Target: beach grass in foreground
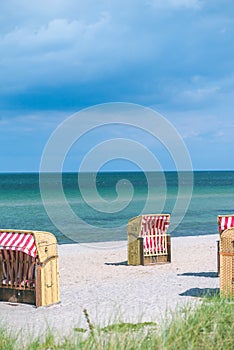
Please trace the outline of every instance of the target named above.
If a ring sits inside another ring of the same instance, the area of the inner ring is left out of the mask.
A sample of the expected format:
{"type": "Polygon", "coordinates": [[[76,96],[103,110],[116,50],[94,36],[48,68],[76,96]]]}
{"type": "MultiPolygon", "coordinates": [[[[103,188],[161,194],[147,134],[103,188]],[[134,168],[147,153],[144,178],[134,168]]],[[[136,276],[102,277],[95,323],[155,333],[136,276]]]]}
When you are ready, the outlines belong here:
{"type": "Polygon", "coordinates": [[[17,336],[13,336],[5,329],[0,329],[0,349],[8,350],[23,349],[31,350],[34,349],[44,350],[49,349],[78,349],[87,350],[92,349],[99,350],[113,350],[115,349],[134,350],[138,349],[145,350],[157,349],[162,350],[185,350],[202,349],[211,350],[232,350],[234,339],[234,299],[221,299],[217,296],[206,299],[199,305],[194,308],[189,305],[172,314],[169,322],[163,326],[159,326],[152,322],[134,324],[128,323],[119,323],[110,325],[104,328],[95,327],[89,319],[88,311],[84,310],[87,317],[87,329],[79,328],[74,328],[72,335],[63,339],[62,341],[58,341],[54,335],[49,332],[43,339],[39,338],[24,346],[20,345],[20,341],[17,336]]]}

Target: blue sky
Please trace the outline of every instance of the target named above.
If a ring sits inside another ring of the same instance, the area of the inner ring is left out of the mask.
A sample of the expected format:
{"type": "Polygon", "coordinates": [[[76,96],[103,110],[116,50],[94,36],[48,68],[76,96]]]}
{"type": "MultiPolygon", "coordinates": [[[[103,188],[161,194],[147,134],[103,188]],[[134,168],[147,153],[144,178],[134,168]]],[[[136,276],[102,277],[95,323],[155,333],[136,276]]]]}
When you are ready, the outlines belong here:
{"type": "MultiPolygon", "coordinates": [[[[234,169],[233,145],[234,125],[233,109],[234,93],[234,6],[233,0],[105,0],[101,1],[87,0],[52,0],[48,1],[10,0],[1,2],[0,7],[0,134],[1,140],[0,161],[0,171],[38,171],[43,150],[50,136],[58,126],[71,115],[85,108],[105,103],[122,102],[141,105],[157,111],[170,121],[178,131],[188,149],[194,170],[234,169]]],[[[133,132],[131,128],[121,126],[115,131],[111,126],[84,138],[80,147],[75,147],[73,152],[76,156],[76,162],[66,160],[64,170],[76,171],[86,150],[93,146],[94,140],[98,142],[111,139],[119,134],[131,139],[133,132]]],[[[118,161],[110,163],[108,169],[119,170],[134,169],[133,165],[118,161]]],[[[174,169],[170,161],[162,163],[162,168],[166,170],[174,169]]],[[[160,158],[157,154],[158,147],[152,146],[151,150],[160,158]]]]}

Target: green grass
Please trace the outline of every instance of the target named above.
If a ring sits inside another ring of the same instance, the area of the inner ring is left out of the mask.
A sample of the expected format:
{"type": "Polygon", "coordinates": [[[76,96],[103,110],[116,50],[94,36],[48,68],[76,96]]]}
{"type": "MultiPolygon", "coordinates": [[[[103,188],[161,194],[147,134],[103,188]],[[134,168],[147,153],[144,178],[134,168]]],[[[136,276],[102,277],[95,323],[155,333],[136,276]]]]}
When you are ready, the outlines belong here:
{"type": "Polygon", "coordinates": [[[206,300],[198,307],[193,310],[187,308],[173,319],[167,328],[164,329],[161,336],[162,340],[162,348],[169,349],[203,349],[207,350],[222,349],[233,350],[234,338],[234,300],[226,299],[220,299],[216,297],[214,298],[210,298],[206,300]]]}
{"type": "Polygon", "coordinates": [[[104,332],[116,332],[120,333],[120,332],[124,333],[130,331],[137,331],[141,330],[145,327],[151,327],[156,329],[157,328],[157,324],[154,322],[144,322],[142,323],[122,323],[112,324],[105,327],[101,329],[104,332]]]}
{"type": "Polygon", "coordinates": [[[193,307],[189,305],[172,314],[169,323],[161,327],[152,322],[147,322],[134,324],[128,323],[116,323],[103,328],[96,327],[90,320],[86,309],[87,322],[88,326],[86,330],[82,328],[74,328],[72,335],[63,339],[62,341],[58,341],[53,334],[48,334],[43,340],[39,338],[33,341],[25,347],[19,345],[19,339],[13,337],[4,329],[0,329],[0,349],[9,350],[17,349],[36,350],[71,350],[75,349],[90,350],[156,350],[217,350],[232,350],[234,342],[234,299],[221,299],[217,297],[206,298],[199,306],[193,307]]]}
{"type": "Polygon", "coordinates": [[[7,350],[11,350],[15,349],[16,339],[17,338],[13,336],[4,328],[0,328],[0,350],[6,349],[7,350]]]}

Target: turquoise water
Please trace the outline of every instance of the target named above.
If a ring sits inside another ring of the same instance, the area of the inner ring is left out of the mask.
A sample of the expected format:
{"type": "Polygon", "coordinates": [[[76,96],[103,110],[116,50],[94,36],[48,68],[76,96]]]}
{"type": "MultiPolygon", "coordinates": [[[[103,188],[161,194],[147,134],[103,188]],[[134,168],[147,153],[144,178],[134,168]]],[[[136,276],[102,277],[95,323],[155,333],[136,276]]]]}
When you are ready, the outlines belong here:
{"type": "MultiPolygon", "coordinates": [[[[77,174],[71,173],[62,174],[63,193],[62,197],[59,188],[59,174],[43,174],[42,181],[43,189],[46,193],[46,209],[43,204],[40,191],[39,174],[34,173],[20,174],[0,174],[0,228],[45,230],[55,234],[59,243],[82,242],[110,241],[125,240],[127,236],[126,226],[129,219],[135,216],[148,213],[156,213],[163,212],[172,214],[171,218],[172,223],[169,230],[172,236],[201,235],[218,233],[216,219],[218,214],[230,214],[234,212],[234,171],[202,171],[193,173],[194,178],[192,198],[186,214],[180,224],[176,228],[174,223],[179,212],[173,213],[178,196],[178,176],[177,172],[155,173],[123,172],[88,174],[81,174],[79,186],[77,174]],[[55,215],[50,216],[51,210],[55,215]],[[70,214],[66,211],[70,207],[70,214]],[[64,198],[67,203],[64,207],[64,198]]],[[[186,202],[189,191],[189,177],[184,174],[182,183],[183,187],[180,196],[186,202]]]]}

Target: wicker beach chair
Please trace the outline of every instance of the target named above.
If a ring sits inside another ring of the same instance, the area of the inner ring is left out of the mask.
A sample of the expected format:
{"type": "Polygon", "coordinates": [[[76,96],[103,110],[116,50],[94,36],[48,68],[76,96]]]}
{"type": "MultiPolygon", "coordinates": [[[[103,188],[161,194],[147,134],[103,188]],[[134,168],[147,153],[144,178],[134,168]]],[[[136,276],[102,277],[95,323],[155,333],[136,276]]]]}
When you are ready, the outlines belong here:
{"type": "MultiPolygon", "coordinates": [[[[218,230],[221,238],[222,233],[226,230],[234,227],[234,215],[230,214],[228,215],[219,215],[217,216],[218,230]]],[[[217,264],[218,276],[220,272],[220,240],[218,240],[217,243],[217,264]]]]}
{"type": "Polygon", "coordinates": [[[171,256],[170,235],[166,233],[170,223],[170,214],[147,214],[130,219],[128,223],[128,265],[146,265],[153,264],[171,262],[171,256]]]}
{"type": "Polygon", "coordinates": [[[59,301],[58,254],[57,245],[57,241],[54,235],[48,232],[20,230],[0,230],[0,301],[4,301],[26,303],[38,306],[44,306],[60,302],[59,301]]]}
{"type": "Polygon", "coordinates": [[[234,298],[234,226],[233,228],[229,228],[223,231],[220,238],[220,296],[223,297],[229,297],[234,298]]]}

